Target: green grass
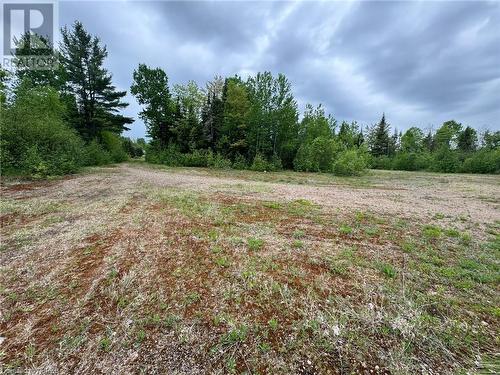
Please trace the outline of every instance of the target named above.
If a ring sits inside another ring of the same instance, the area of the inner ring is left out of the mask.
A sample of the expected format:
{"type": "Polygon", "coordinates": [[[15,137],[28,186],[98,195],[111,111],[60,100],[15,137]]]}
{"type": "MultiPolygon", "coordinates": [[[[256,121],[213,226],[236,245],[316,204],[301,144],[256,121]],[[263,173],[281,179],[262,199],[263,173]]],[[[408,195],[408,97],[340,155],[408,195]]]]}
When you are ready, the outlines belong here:
{"type": "Polygon", "coordinates": [[[262,249],[264,245],[264,240],[257,238],[251,237],[247,239],[247,245],[249,250],[252,251],[257,251],[262,249]]]}

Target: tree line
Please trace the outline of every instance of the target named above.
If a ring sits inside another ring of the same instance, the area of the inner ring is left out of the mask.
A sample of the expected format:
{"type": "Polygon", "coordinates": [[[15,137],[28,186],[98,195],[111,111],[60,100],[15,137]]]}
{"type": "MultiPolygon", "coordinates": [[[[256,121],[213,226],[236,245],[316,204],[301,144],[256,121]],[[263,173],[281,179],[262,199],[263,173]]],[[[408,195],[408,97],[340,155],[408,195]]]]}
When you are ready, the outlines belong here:
{"type": "Polygon", "coordinates": [[[272,171],[283,169],[316,172],[330,172],[340,175],[359,175],[367,168],[411,170],[427,170],[445,172],[498,173],[500,169],[500,132],[486,132],[479,136],[476,130],[452,120],[444,123],[434,132],[425,132],[414,126],[404,132],[392,131],[384,114],[378,124],[363,127],[356,122],[339,122],[320,106],[307,105],[301,115],[289,81],[282,73],[276,76],[269,72],[261,72],[247,78],[216,76],[202,88],[193,80],[184,85],[170,85],[167,72],[140,63],[133,73],[130,90],[141,106],[140,117],[146,125],[148,141],[124,138],[120,135],[133,123],[133,119],[122,115],[121,111],[129,104],[123,100],[127,92],[118,90],[112,83],[112,74],[103,66],[108,53],[98,37],[90,35],[78,21],[70,28],[62,28],[62,44],[42,52],[54,55],[61,62],[51,69],[35,70],[24,64],[23,56],[32,56],[40,51],[32,46],[33,36],[24,35],[18,42],[16,71],[12,75],[0,69],[0,101],[1,161],[2,173],[13,171],[39,176],[71,173],[83,166],[118,162],[145,154],[147,161],[175,166],[194,166],[272,171]]]}
{"type": "Polygon", "coordinates": [[[108,54],[106,48],[97,37],[90,35],[79,21],[75,23],[70,30],[66,27],[61,30],[62,41],[58,49],[42,36],[26,34],[16,41],[17,49],[13,61],[16,68],[13,73],[0,69],[0,161],[2,174],[14,173],[40,177],[77,172],[82,166],[99,165],[123,161],[130,157],[142,156],[145,146],[144,140],[133,141],[120,135],[134,120],[119,113],[129,105],[123,101],[126,91],[120,91],[112,84],[112,74],[103,67],[108,54]],[[52,56],[60,63],[41,69],[32,69],[31,57],[36,55],[52,56]]]}
{"type": "Polygon", "coordinates": [[[223,78],[217,76],[202,89],[193,81],[170,88],[166,72],[159,68],[151,68],[141,63],[133,74],[132,93],[143,107],[139,115],[147,126],[148,135],[151,140],[146,155],[147,161],[177,166],[206,166],[273,171],[285,168],[299,171],[322,172],[332,172],[341,175],[359,175],[367,167],[386,169],[411,170],[426,170],[442,172],[496,173],[500,171],[500,132],[484,132],[480,141],[476,130],[452,120],[446,122],[434,132],[424,133],[420,128],[413,126],[403,133],[395,130],[393,134],[384,114],[378,124],[363,128],[356,122],[339,122],[325,112],[321,105],[314,107],[308,103],[301,117],[288,79],[282,74],[274,76],[269,72],[259,73],[244,80],[238,76],[223,78]]]}

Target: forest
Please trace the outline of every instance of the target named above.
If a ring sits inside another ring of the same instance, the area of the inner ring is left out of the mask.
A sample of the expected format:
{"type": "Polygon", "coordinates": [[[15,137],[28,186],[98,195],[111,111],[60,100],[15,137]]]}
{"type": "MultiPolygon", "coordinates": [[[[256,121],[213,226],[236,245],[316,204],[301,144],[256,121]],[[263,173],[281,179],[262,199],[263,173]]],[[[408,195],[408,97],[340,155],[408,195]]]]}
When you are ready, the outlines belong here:
{"type": "Polygon", "coordinates": [[[112,83],[112,73],[103,67],[108,54],[106,47],[99,38],[88,33],[79,21],[62,29],[62,43],[43,53],[52,55],[60,62],[50,70],[32,70],[21,57],[42,53],[30,43],[30,36],[24,35],[18,42],[16,71],[0,70],[0,96],[1,166],[2,174],[18,174],[36,177],[74,173],[82,167],[120,162],[145,155],[146,162],[178,166],[247,169],[258,171],[275,171],[284,169],[312,172],[328,172],[337,175],[360,175],[367,169],[422,170],[451,173],[498,173],[500,169],[500,131],[478,131],[454,120],[446,121],[434,131],[423,131],[419,126],[412,126],[403,132],[390,125],[383,113],[378,124],[366,125],[338,120],[326,113],[322,105],[307,104],[301,114],[290,83],[285,75],[260,72],[245,79],[237,75],[230,77],[215,76],[204,88],[192,80],[184,85],[169,85],[169,77],[163,69],[140,64],[133,73],[130,91],[142,107],[139,117],[144,121],[147,131],[147,142],[143,139],[132,140],[121,135],[135,120],[120,113],[129,104],[123,101],[127,91],[119,91],[112,83]]]}

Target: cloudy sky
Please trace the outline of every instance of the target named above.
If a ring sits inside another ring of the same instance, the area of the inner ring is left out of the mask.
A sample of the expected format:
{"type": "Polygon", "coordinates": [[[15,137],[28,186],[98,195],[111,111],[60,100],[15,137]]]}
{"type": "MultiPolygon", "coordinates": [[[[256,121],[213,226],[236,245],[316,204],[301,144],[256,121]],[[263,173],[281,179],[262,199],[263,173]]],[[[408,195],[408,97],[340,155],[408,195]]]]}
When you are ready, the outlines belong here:
{"type": "MultiPolygon", "coordinates": [[[[274,73],[284,73],[291,81],[301,110],[308,103],[321,104],[339,120],[356,120],[364,125],[376,122],[384,111],[392,126],[403,130],[414,124],[424,128],[437,125],[450,118],[478,128],[500,129],[500,2],[431,2],[427,1],[411,2],[284,2],[205,2],[193,1],[183,2],[61,1],[59,7],[60,25],[70,24],[77,19],[83,22],[88,31],[99,36],[108,47],[109,55],[107,66],[113,74],[115,84],[121,89],[129,90],[133,70],[141,62],[167,71],[171,84],[195,80],[202,86],[216,74],[227,76],[237,74],[242,76],[268,70],[274,73]]],[[[128,135],[135,138],[145,136],[144,124],[136,117],[141,107],[128,95],[130,105],[126,113],[137,119],[128,135]]]]}

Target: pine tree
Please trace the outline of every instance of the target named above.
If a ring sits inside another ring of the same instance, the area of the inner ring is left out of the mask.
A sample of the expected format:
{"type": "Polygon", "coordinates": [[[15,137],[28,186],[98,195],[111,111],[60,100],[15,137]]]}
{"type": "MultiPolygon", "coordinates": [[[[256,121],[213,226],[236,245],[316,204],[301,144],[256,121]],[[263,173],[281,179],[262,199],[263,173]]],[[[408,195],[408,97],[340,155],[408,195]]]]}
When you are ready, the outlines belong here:
{"type": "Polygon", "coordinates": [[[385,156],[389,155],[391,139],[390,140],[389,132],[390,126],[386,122],[385,118],[385,114],[383,114],[381,121],[375,126],[373,136],[373,143],[371,146],[371,151],[372,155],[377,157],[386,155],[385,156]]]}
{"type": "Polygon", "coordinates": [[[99,136],[104,129],[120,134],[124,130],[129,130],[125,125],[133,123],[133,119],[119,114],[119,110],[129,105],[121,101],[127,91],[117,91],[116,87],[112,85],[112,75],[102,66],[107,55],[106,47],[101,47],[99,38],[90,36],[80,22],[75,22],[72,31],[67,28],[62,29],[61,61],[67,75],[68,91],[75,96],[79,118],[78,130],[85,139],[90,140],[99,136]]]}
{"type": "Polygon", "coordinates": [[[461,151],[465,153],[469,153],[475,151],[477,147],[477,135],[476,131],[472,128],[468,126],[458,135],[457,144],[458,142],[458,147],[461,151]]]}
{"type": "Polygon", "coordinates": [[[434,144],[434,138],[431,131],[429,130],[428,134],[426,136],[423,141],[423,144],[426,149],[431,152],[435,149],[434,144]]]}
{"type": "Polygon", "coordinates": [[[39,35],[27,32],[21,36],[19,40],[15,40],[16,48],[16,54],[14,60],[16,67],[16,75],[19,81],[28,80],[34,86],[49,86],[61,92],[66,82],[66,77],[63,65],[58,64],[59,55],[47,38],[39,35]],[[42,69],[33,69],[31,58],[33,56],[44,56],[44,60],[48,64],[42,69]]]}

